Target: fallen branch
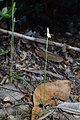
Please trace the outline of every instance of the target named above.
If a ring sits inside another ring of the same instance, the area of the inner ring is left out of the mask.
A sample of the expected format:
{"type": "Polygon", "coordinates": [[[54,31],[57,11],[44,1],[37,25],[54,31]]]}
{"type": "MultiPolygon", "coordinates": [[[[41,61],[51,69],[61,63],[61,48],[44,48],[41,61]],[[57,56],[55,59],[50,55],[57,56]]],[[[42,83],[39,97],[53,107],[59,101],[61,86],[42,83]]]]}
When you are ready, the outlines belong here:
{"type": "MultiPolygon", "coordinates": [[[[42,44],[45,44],[45,39],[43,39],[32,37],[27,36],[16,32],[14,32],[14,36],[17,37],[25,39],[30,41],[34,41],[42,44]]],[[[49,45],[54,45],[58,47],[64,47],[64,44],[56,42],[50,41],[49,39],[49,45]]],[[[76,47],[73,47],[69,45],[67,45],[67,49],[69,49],[80,52],[80,48],[76,47]]],[[[0,28],[0,32],[7,34],[12,35],[12,32],[7,30],[1,29],[0,28]]]]}

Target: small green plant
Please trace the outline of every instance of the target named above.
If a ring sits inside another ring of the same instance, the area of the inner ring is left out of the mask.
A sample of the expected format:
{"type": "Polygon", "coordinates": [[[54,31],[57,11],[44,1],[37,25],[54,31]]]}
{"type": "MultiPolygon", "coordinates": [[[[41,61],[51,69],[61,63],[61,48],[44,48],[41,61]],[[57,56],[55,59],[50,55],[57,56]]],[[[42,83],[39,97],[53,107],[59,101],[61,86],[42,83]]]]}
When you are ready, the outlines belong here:
{"type": "Polygon", "coordinates": [[[0,51],[0,56],[2,56],[8,53],[10,51],[6,50],[5,50],[1,48],[0,51]]]}
{"type": "MultiPolygon", "coordinates": [[[[6,7],[3,8],[0,12],[0,20],[5,19],[10,19],[8,18],[12,17],[12,30],[11,43],[11,48],[10,52],[11,50],[10,57],[10,80],[12,83],[13,76],[12,78],[13,72],[12,73],[13,69],[13,60],[14,46],[14,33],[15,21],[14,14],[16,11],[16,6],[15,8],[16,4],[14,1],[15,0],[12,0],[12,6],[6,7]]],[[[1,51],[0,55],[3,55],[7,53],[9,51],[6,50],[5,52],[2,48],[1,51]]]]}
{"type": "MultiPolygon", "coordinates": [[[[4,7],[0,12],[0,20],[4,18],[5,19],[9,19],[12,15],[12,6],[8,6],[10,7],[4,7]]],[[[15,14],[16,9],[15,7],[14,12],[15,14]]]]}
{"type": "MultiPolygon", "coordinates": [[[[14,1],[15,0],[12,0],[12,6],[6,7],[3,8],[0,12],[0,20],[5,19],[10,19],[8,18],[12,17],[12,30],[11,43],[11,48],[10,52],[11,50],[10,57],[10,79],[11,83],[13,78],[12,77],[13,73],[12,75],[13,67],[13,60],[14,46],[14,33],[15,21],[14,14],[16,11],[16,6],[15,8],[16,4],[14,1]]],[[[5,50],[5,52],[2,48],[1,51],[0,55],[3,55],[7,53],[9,51],[5,50]]]]}

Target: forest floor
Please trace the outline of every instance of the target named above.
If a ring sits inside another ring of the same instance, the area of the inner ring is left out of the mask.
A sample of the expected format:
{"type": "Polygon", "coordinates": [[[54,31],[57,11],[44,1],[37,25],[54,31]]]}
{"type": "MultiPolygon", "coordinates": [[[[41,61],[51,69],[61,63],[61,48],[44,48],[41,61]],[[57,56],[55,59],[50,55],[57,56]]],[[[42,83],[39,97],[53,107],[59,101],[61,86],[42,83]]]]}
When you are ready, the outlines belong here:
{"type": "MultiPolygon", "coordinates": [[[[37,40],[38,41],[26,40],[25,38],[15,37],[14,46],[13,68],[13,81],[11,84],[10,81],[9,75],[10,69],[10,44],[11,38],[10,34],[5,34],[4,32],[0,32],[0,120],[26,120],[30,120],[31,118],[31,114],[33,105],[33,101],[32,99],[34,90],[39,84],[43,83],[45,78],[44,74],[45,62],[45,51],[46,43],[41,42],[37,42],[41,39],[41,40],[45,41],[46,36],[46,33],[42,27],[43,26],[39,26],[34,30],[28,28],[25,30],[20,32],[23,34],[32,38],[36,38],[37,40]],[[45,33],[42,37],[41,32],[41,31],[45,33]]],[[[46,74],[47,72],[46,82],[55,80],[60,79],[60,80],[67,79],[71,81],[72,81],[73,85],[71,89],[72,89],[70,97],[68,101],[71,102],[78,103],[80,102],[80,34],[79,30],[77,34],[73,34],[70,32],[66,31],[65,34],[57,33],[55,33],[51,34],[51,38],[48,40],[52,42],[48,44],[48,50],[47,54],[48,58],[47,65],[46,74]],[[52,44],[51,43],[55,42],[55,44],[50,45],[52,44]]],[[[80,118],[80,117],[71,113],[67,111],[62,112],[62,109],[60,109],[55,112],[55,116],[53,113],[45,118],[47,120],[79,120],[80,118]]],[[[2,21],[2,26],[6,26],[5,25],[2,21]]],[[[74,30],[74,27],[70,29],[74,30]]]]}

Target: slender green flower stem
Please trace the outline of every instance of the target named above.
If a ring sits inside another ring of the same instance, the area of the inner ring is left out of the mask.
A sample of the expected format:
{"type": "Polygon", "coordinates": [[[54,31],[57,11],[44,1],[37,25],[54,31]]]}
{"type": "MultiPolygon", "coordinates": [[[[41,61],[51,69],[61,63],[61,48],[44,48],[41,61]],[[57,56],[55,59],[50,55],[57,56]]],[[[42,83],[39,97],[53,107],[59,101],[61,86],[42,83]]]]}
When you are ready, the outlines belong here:
{"type": "MultiPolygon", "coordinates": [[[[43,99],[45,99],[46,92],[46,88],[45,83],[47,78],[46,75],[47,63],[47,57],[48,45],[48,35],[46,39],[45,38],[46,42],[46,46],[45,57],[45,62],[44,75],[44,95],[43,99]]],[[[44,108],[43,107],[43,109],[44,109],[44,108]]]]}
{"type": "Polygon", "coordinates": [[[12,1],[12,30],[11,43],[11,52],[10,56],[11,54],[10,59],[10,82],[12,82],[13,78],[13,60],[14,48],[14,30],[15,26],[14,15],[15,3],[16,2],[12,1]]]}
{"type": "Polygon", "coordinates": [[[45,74],[44,79],[45,80],[44,83],[46,80],[46,75],[47,63],[47,56],[48,44],[48,36],[46,39],[46,51],[45,55],[46,53],[45,58],[45,71],[44,69],[45,74]]]}

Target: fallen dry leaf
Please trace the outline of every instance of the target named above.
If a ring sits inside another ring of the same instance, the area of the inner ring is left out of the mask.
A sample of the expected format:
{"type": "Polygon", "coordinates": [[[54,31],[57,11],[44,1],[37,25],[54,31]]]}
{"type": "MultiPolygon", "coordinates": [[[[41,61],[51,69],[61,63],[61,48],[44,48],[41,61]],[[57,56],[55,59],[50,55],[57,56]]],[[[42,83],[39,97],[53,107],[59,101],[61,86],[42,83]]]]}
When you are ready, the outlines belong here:
{"type": "Polygon", "coordinates": [[[80,115],[80,102],[74,102],[76,103],[72,102],[74,103],[70,102],[72,103],[68,102],[64,102],[64,103],[58,105],[58,107],[62,107],[63,110],[68,112],[71,113],[78,115],[80,115]]]}
{"type": "Polygon", "coordinates": [[[7,84],[0,87],[0,97],[5,103],[6,101],[15,102],[17,100],[21,100],[24,96],[24,94],[20,92],[21,91],[12,84],[7,84]]]}
{"type": "Polygon", "coordinates": [[[42,108],[39,106],[43,106],[42,107],[46,105],[48,105],[55,106],[56,104],[56,99],[64,100],[65,101],[69,98],[71,90],[71,84],[72,82],[68,80],[56,80],[55,82],[51,82],[43,83],[38,86],[37,87],[34,92],[33,97],[34,106],[32,112],[32,120],[37,120],[38,116],[42,111],[42,108]],[[55,97],[54,98],[54,99],[51,98],[55,97]]]}
{"type": "MultiPolygon", "coordinates": [[[[47,51],[47,54],[48,60],[60,63],[61,62],[64,60],[62,57],[57,54],[52,53],[52,52],[47,51]]],[[[41,49],[36,50],[38,49],[35,50],[35,51],[37,55],[45,59],[46,58],[46,54],[45,50],[41,49]]]]}

